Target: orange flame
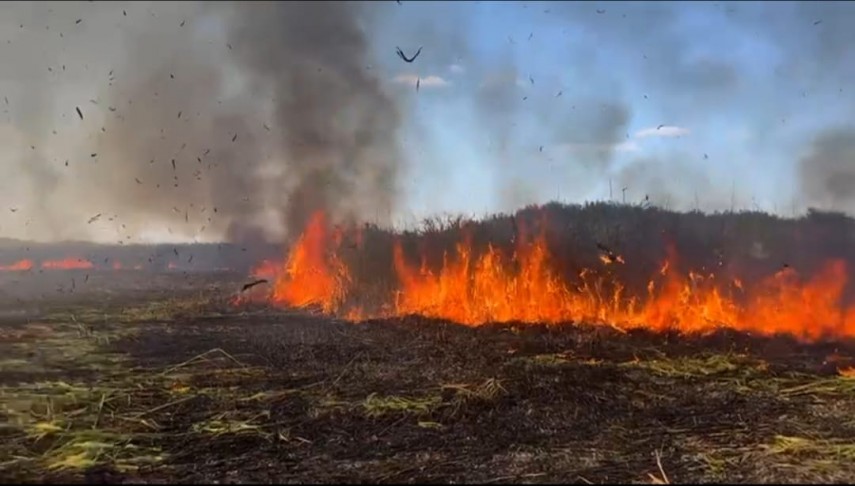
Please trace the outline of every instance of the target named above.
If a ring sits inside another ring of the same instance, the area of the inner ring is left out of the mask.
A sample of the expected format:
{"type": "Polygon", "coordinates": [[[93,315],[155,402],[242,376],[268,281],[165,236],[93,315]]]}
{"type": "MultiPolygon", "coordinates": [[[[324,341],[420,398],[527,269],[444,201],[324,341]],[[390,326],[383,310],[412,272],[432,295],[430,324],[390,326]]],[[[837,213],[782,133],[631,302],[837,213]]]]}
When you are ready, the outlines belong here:
{"type": "MultiPolygon", "coordinates": [[[[747,289],[739,279],[720,283],[713,274],[679,273],[677,253],[669,246],[668,256],[648,284],[646,298],[628,297],[623,286],[592,277],[595,272],[581,271],[576,282],[568,282],[555,273],[544,234],[530,241],[522,233],[510,257],[492,246],[477,257],[468,238],[457,245],[452,255],[446,255],[438,271],[430,271],[424,257],[420,265],[408,263],[399,242],[395,244],[392,255],[398,289],[387,297],[386,314],[399,315],[415,314],[451,320],[468,325],[514,321],[555,323],[571,321],[601,323],[621,328],[675,329],[685,332],[705,332],[723,328],[768,334],[785,333],[808,339],[827,337],[855,336],[855,307],[844,309],[842,298],[848,275],[844,261],[832,260],[813,278],[803,280],[791,269],[786,269],[747,289]]],[[[271,297],[274,303],[300,307],[317,304],[325,311],[356,321],[366,317],[361,309],[345,304],[345,298],[352,295],[350,270],[336,254],[342,235],[328,232],[325,215],[316,213],[303,234],[292,248],[282,271],[265,261],[256,269],[266,269],[278,274],[271,297]]]]}
{"type": "Polygon", "coordinates": [[[33,269],[33,261],[28,259],[24,259],[8,265],[0,265],[0,271],[25,271],[33,269]]]}
{"type": "Polygon", "coordinates": [[[69,270],[90,269],[95,266],[90,261],[83,259],[68,258],[60,260],[46,260],[41,263],[41,269],[60,270],[69,270]]]}
{"type": "Polygon", "coordinates": [[[336,312],[344,299],[346,286],[349,281],[347,269],[332,251],[338,246],[329,247],[335,238],[335,234],[329,235],[326,217],[323,213],[319,212],[313,215],[308,224],[305,231],[300,237],[289,254],[283,270],[279,272],[274,285],[272,297],[273,301],[299,307],[318,305],[325,312],[336,312]]]}

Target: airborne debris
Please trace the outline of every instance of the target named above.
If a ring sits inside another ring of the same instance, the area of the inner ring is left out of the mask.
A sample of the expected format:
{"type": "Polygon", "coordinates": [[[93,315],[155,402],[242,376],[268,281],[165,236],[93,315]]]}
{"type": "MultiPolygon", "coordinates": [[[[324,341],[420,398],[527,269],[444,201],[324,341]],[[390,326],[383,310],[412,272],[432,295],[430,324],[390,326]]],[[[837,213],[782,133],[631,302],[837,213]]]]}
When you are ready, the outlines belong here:
{"type": "Polygon", "coordinates": [[[98,220],[102,215],[102,213],[99,213],[89,219],[87,223],[88,224],[90,224],[98,220]]]}
{"type": "Polygon", "coordinates": [[[75,22],[75,24],[80,24],[82,21],[82,19],[77,19],[75,22]]]}
{"type": "Polygon", "coordinates": [[[79,107],[76,107],[76,111],[80,119],[83,120],[84,118],[82,112],[79,107]]]}
{"type": "Polygon", "coordinates": [[[241,292],[244,292],[251,288],[261,284],[268,283],[268,280],[264,279],[260,279],[255,281],[247,283],[242,286],[241,292]]]}
{"type": "Polygon", "coordinates": [[[403,60],[408,63],[412,63],[420,54],[422,47],[420,46],[415,54],[410,58],[407,57],[399,47],[396,47],[396,52],[399,57],[403,60]]]}

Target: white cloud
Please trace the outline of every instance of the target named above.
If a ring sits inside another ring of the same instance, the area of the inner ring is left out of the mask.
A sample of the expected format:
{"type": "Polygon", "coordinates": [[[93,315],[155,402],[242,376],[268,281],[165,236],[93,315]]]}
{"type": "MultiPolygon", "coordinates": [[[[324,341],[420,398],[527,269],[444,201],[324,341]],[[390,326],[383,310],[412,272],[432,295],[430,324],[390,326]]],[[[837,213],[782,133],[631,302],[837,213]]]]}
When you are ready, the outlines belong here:
{"type": "Polygon", "coordinates": [[[407,85],[415,87],[418,81],[420,88],[436,88],[447,87],[451,83],[439,76],[432,75],[425,77],[420,77],[414,74],[402,74],[393,78],[393,82],[400,84],[407,85]]]}
{"type": "Polygon", "coordinates": [[[623,142],[614,144],[601,143],[569,143],[561,144],[555,147],[557,150],[574,153],[587,152],[607,152],[611,151],[620,152],[636,152],[641,150],[641,147],[633,140],[623,142]]]}
{"type": "Polygon", "coordinates": [[[661,125],[662,126],[642,129],[634,134],[634,139],[639,139],[653,137],[664,137],[669,138],[674,137],[678,137],[690,134],[692,132],[687,128],[675,126],[661,125]]]}
{"type": "Polygon", "coordinates": [[[461,74],[465,72],[465,68],[462,65],[458,64],[451,64],[448,69],[451,73],[456,74],[461,74]]]}

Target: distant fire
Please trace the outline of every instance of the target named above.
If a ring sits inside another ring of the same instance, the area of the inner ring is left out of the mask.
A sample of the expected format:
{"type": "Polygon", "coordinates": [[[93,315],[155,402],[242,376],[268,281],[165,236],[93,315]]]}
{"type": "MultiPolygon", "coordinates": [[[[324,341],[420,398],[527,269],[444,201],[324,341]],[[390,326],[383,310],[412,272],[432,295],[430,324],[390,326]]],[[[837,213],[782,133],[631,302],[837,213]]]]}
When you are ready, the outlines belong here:
{"type": "MultiPolygon", "coordinates": [[[[297,307],[314,306],[353,320],[414,314],[445,319],[471,325],[493,322],[581,322],[602,323],[621,328],[675,329],[686,332],[703,332],[724,328],[768,334],[787,333],[803,338],[814,339],[829,336],[855,336],[855,307],[845,308],[841,303],[848,276],[845,261],[831,260],[811,278],[802,278],[789,268],[771,275],[750,287],[738,280],[723,282],[711,274],[680,272],[678,255],[672,249],[658,272],[649,279],[646,296],[629,296],[624,285],[612,282],[608,285],[591,271],[582,270],[575,281],[569,282],[557,275],[543,233],[530,240],[522,233],[511,255],[492,247],[477,257],[470,242],[464,239],[436,270],[429,268],[423,257],[420,265],[408,261],[399,243],[394,246],[392,258],[398,288],[383,297],[381,311],[368,312],[352,303],[361,301],[360,289],[352,285],[351,270],[339,256],[342,234],[331,231],[324,213],[317,213],[311,219],[302,235],[291,248],[284,264],[263,262],[252,272],[257,276],[276,276],[270,299],[276,304],[297,307]]],[[[621,257],[611,254],[603,263],[625,263],[621,257]]]]}
{"type": "Polygon", "coordinates": [[[8,265],[0,265],[0,271],[24,271],[31,270],[34,265],[32,260],[24,259],[8,265]]]}
{"type": "MultiPolygon", "coordinates": [[[[37,263],[30,259],[24,259],[10,264],[0,265],[0,271],[25,271],[37,268],[44,270],[85,270],[99,268],[88,259],[68,257],[70,258],[45,260],[37,263]]],[[[114,261],[107,267],[105,263],[103,268],[109,268],[113,270],[142,270],[143,266],[139,264],[128,266],[120,262],[114,261]]]]}
{"type": "Polygon", "coordinates": [[[94,267],[93,263],[84,259],[67,258],[60,260],[48,260],[41,262],[41,268],[49,270],[71,270],[90,269],[94,267]]]}

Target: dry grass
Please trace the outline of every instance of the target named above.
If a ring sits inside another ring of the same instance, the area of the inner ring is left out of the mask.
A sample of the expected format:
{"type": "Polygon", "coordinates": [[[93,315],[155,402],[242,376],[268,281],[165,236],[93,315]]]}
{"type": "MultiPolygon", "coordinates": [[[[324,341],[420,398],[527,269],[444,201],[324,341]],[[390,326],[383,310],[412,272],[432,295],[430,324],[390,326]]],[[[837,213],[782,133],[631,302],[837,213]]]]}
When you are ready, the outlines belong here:
{"type": "Polygon", "coordinates": [[[380,396],[376,394],[371,394],[363,401],[362,406],[366,415],[370,417],[379,417],[387,414],[400,413],[415,415],[427,415],[441,404],[441,398],[438,396],[432,396],[416,398],[412,398],[396,396],[380,396]]]}
{"type": "MultiPolygon", "coordinates": [[[[1,372],[32,373],[31,379],[0,384],[0,413],[3,417],[0,475],[25,480],[68,477],[103,467],[144,478],[153,471],[178,479],[193,477],[200,461],[221,465],[211,477],[216,478],[237,467],[228,460],[286,465],[280,472],[303,466],[300,478],[385,478],[448,481],[548,481],[581,477],[596,483],[614,477],[657,484],[681,481],[703,481],[788,479],[795,467],[804,478],[842,478],[853,471],[855,381],[845,373],[821,377],[802,372],[772,371],[766,361],[748,354],[704,352],[670,357],[662,351],[647,359],[595,359],[562,345],[524,356],[507,354],[507,332],[473,343],[471,330],[445,331],[434,336],[418,331],[347,328],[342,335],[305,343],[301,336],[277,351],[292,359],[277,369],[236,350],[229,336],[155,365],[145,365],[115,350],[117,341],[147,348],[139,333],[152,332],[150,318],[184,313],[198,303],[181,305],[175,312],[157,306],[124,314],[137,316],[137,323],[112,320],[121,313],[77,313],[68,322],[24,329],[1,342],[1,372]],[[504,444],[492,456],[497,463],[486,469],[480,467],[489,444],[504,444]],[[443,457],[421,472],[421,457],[443,457]],[[389,342],[418,343],[390,353],[389,342]],[[372,462],[382,452],[386,460],[372,462]]],[[[171,331],[159,342],[192,341],[205,334],[197,327],[183,336],[170,333],[191,323],[162,325],[171,331]]],[[[243,336],[248,330],[236,324],[232,336],[243,336]]],[[[511,338],[520,343],[527,337],[522,333],[511,338]]]]}

